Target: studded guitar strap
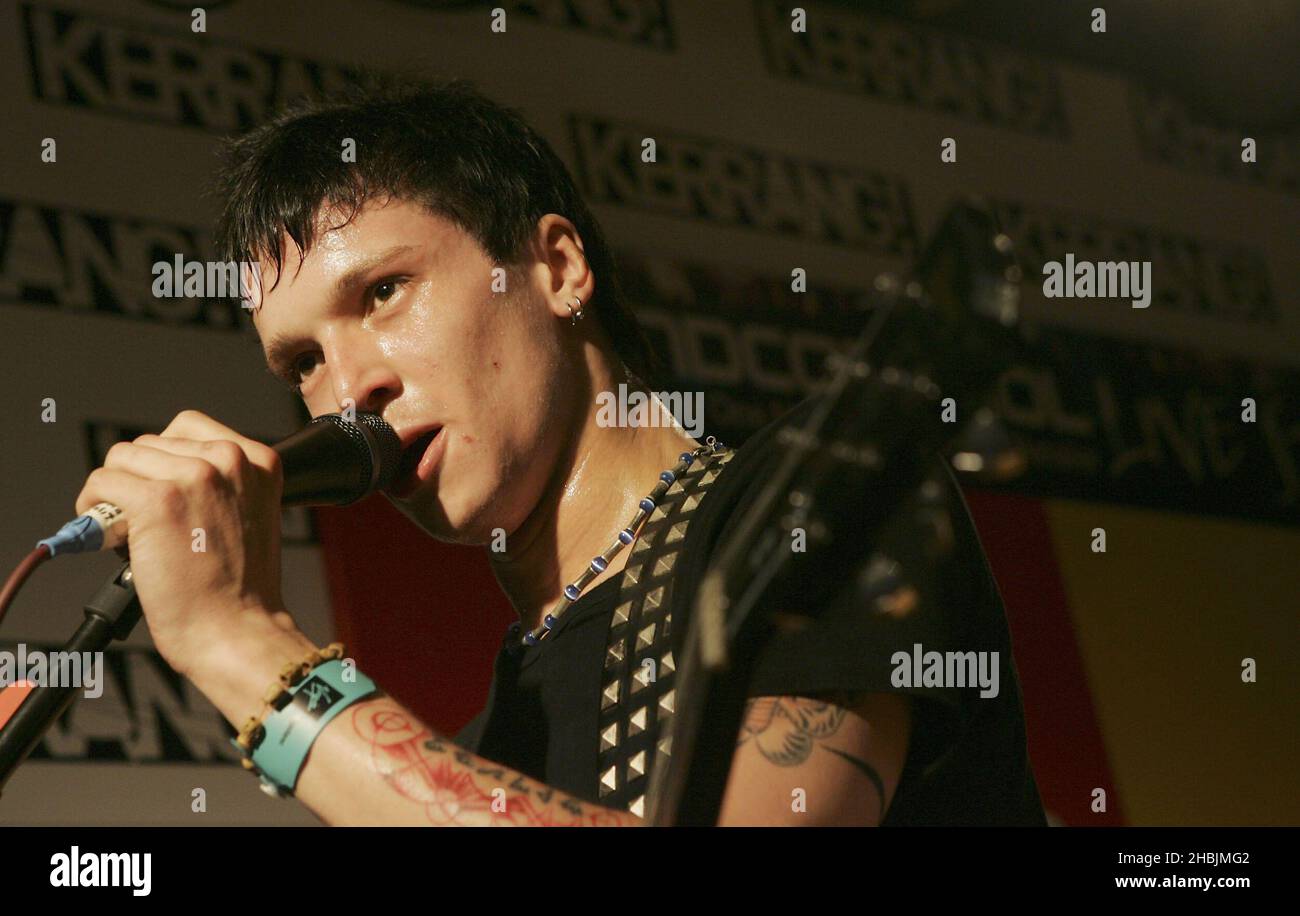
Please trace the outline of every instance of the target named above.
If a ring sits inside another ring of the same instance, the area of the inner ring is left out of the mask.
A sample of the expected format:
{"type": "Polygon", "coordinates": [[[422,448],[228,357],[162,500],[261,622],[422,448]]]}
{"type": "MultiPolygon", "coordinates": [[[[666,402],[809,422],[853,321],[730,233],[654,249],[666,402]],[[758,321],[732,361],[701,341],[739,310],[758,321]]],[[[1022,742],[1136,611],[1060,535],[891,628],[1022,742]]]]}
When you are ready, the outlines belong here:
{"type": "Polygon", "coordinates": [[[598,759],[599,795],[603,804],[624,808],[642,817],[647,779],[656,752],[670,753],[670,736],[659,734],[673,714],[675,665],[671,639],[671,596],[675,566],[685,539],[686,531],[702,498],[736,450],[726,449],[698,462],[672,485],[646,521],[629,555],[608,633],[600,698],[598,759]]]}

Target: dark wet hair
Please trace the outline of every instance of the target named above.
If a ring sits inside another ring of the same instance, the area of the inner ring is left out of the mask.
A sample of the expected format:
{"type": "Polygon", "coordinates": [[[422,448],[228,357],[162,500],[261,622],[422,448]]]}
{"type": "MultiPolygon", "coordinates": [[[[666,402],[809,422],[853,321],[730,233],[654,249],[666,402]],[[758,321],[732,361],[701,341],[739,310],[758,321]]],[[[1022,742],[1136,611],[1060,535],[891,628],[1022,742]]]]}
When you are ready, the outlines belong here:
{"type": "Polygon", "coordinates": [[[272,261],[277,281],[283,268],[282,237],[287,233],[304,256],[314,242],[316,219],[323,208],[336,208],[350,220],[369,200],[393,197],[415,201],[467,231],[498,265],[521,267],[525,245],[543,214],[554,213],[567,217],[577,228],[586,258],[596,276],[596,291],[588,314],[598,320],[627,369],[643,380],[652,377],[660,368],[641,327],[624,299],[613,255],[566,168],[550,146],[517,112],[486,98],[466,80],[415,81],[370,76],[343,90],[293,105],[268,122],[224,144],[215,190],[221,209],[215,234],[220,257],[225,261],[272,261]],[[355,140],[356,162],[343,162],[343,139],[355,140]]]}

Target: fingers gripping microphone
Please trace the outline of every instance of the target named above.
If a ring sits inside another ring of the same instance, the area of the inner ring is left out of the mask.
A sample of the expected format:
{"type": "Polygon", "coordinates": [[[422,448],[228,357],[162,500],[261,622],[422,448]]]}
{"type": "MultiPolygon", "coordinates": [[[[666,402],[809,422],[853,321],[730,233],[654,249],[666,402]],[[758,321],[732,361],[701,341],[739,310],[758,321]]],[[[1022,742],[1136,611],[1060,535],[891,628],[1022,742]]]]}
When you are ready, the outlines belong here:
{"type": "MultiPolygon", "coordinates": [[[[402,449],[399,437],[389,424],[376,414],[358,412],[355,423],[337,414],[323,415],[273,446],[281,460],[284,481],[282,503],[284,507],[311,505],[346,506],[390,484],[398,472],[402,449]]],[[[55,535],[38,542],[49,547],[51,556],[116,548],[126,541],[127,525],[121,510],[110,503],[100,503],[62,527],[55,535]]]]}

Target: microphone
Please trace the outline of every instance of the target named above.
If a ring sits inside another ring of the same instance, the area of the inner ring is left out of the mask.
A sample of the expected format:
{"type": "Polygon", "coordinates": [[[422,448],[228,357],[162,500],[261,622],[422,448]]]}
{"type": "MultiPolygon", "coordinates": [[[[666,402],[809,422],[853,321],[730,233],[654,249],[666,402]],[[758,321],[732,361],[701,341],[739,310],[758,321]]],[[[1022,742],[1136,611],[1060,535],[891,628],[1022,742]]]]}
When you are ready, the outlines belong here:
{"type": "MultiPolygon", "coordinates": [[[[346,506],[390,485],[398,474],[402,451],[401,441],[390,425],[377,414],[357,412],[355,423],[338,414],[323,415],[273,446],[281,460],[284,481],[282,503],[284,507],[311,505],[346,506]]],[[[94,506],[37,545],[47,545],[51,556],[117,548],[128,539],[121,508],[105,501],[94,506]]]]}

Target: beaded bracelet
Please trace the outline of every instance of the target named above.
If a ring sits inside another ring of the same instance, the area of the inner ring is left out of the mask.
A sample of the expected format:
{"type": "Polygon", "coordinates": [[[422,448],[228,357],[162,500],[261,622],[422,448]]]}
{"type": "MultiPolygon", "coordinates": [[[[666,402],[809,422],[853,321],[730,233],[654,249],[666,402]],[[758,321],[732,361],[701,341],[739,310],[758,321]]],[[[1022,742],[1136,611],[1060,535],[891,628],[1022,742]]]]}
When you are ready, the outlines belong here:
{"type": "Polygon", "coordinates": [[[248,718],[234,741],[243,753],[241,763],[245,769],[252,770],[256,768],[251,755],[265,737],[264,718],[271,710],[282,708],[291,698],[290,690],[304,679],[312,669],[327,661],[344,657],[344,647],[343,643],[335,642],[322,649],[314,649],[300,662],[286,664],[279,675],[278,681],[269,687],[263,697],[263,706],[259,713],[248,718]]]}

